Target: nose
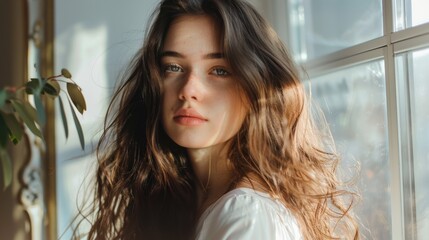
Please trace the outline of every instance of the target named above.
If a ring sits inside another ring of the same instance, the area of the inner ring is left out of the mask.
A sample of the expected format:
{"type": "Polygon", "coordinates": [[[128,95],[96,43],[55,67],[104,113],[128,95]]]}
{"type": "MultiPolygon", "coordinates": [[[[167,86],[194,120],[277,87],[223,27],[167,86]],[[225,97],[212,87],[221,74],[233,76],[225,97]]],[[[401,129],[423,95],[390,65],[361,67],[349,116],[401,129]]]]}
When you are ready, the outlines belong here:
{"type": "Polygon", "coordinates": [[[179,92],[179,99],[187,101],[201,101],[203,97],[204,93],[204,89],[202,81],[202,76],[199,76],[197,73],[191,72],[183,79],[183,82],[179,92]]]}

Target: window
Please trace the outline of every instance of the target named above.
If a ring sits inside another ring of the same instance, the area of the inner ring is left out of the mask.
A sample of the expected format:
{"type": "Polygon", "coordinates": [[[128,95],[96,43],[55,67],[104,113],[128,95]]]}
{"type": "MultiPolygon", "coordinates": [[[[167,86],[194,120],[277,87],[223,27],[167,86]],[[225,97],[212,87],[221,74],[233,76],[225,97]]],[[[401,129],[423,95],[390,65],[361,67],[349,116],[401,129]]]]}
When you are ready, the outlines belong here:
{"type": "Polygon", "coordinates": [[[429,2],[426,0],[394,0],[394,8],[395,16],[394,20],[395,26],[395,30],[397,31],[416,26],[425,23],[429,22],[429,16],[427,13],[427,9],[429,9],[429,2]]]}
{"type": "MultiPolygon", "coordinates": [[[[317,103],[324,112],[343,162],[343,171],[347,174],[356,172],[356,167],[358,163],[361,167],[357,184],[360,190],[360,194],[364,197],[362,202],[358,207],[357,211],[363,228],[368,227],[370,232],[364,230],[362,233],[375,239],[390,239],[391,230],[390,197],[389,181],[390,177],[388,155],[387,128],[387,109],[385,91],[384,60],[376,60],[330,73],[322,75],[313,79],[311,84],[313,100],[317,103]]],[[[346,182],[355,176],[347,176],[346,182]]]]}
{"type": "Polygon", "coordinates": [[[359,1],[347,0],[312,1],[298,0],[289,0],[290,9],[289,14],[291,21],[290,32],[290,36],[294,38],[291,42],[292,51],[296,53],[296,58],[303,61],[316,58],[326,54],[330,53],[382,36],[383,34],[382,9],[382,0],[363,0],[359,1]]]}
{"type": "Polygon", "coordinates": [[[429,5],[428,0],[364,0],[360,1],[344,0],[278,0],[274,2],[280,6],[286,6],[287,16],[287,42],[295,59],[304,66],[309,78],[313,99],[324,112],[343,160],[343,169],[358,161],[361,166],[360,177],[358,183],[363,200],[356,210],[362,224],[362,235],[368,239],[402,239],[420,240],[429,235],[429,189],[426,185],[429,181],[429,108],[426,103],[429,90],[429,16],[427,12],[429,5]]]}
{"type": "Polygon", "coordinates": [[[402,144],[402,158],[409,160],[402,163],[403,175],[406,176],[403,186],[404,190],[404,198],[406,203],[405,210],[405,221],[408,239],[422,239],[429,234],[429,189],[426,184],[429,182],[429,147],[429,108],[427,105],[427,94],[429,90],[429,82],[426,80],[429,75],[428,65],[429,59],[429,48],[409,51],[396,55],[397,73],[397,79],[401,89],[399,93],[403,103],[401,107],[401,124],[402,134],[401,138],[402,144]]]}

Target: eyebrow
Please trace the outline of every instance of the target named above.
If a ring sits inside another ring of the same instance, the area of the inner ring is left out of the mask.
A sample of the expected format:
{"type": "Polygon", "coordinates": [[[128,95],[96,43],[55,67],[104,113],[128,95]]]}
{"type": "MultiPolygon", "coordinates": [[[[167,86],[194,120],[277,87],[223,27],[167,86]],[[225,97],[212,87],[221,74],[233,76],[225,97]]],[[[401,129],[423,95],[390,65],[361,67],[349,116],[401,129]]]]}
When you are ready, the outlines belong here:
{"type": "MultiPolygon", "coordinates": [[[[161,57],[169,57],[186,58],[181,53],[173,51],[164,51],[163,53],[162,51],[161,57]]],[[[213,53],[209,53],[203,56],[205,57],[202,58],[207,59],[222,59],[224,58],[224,54],[219,52],[215,52],[213,53]]]]}

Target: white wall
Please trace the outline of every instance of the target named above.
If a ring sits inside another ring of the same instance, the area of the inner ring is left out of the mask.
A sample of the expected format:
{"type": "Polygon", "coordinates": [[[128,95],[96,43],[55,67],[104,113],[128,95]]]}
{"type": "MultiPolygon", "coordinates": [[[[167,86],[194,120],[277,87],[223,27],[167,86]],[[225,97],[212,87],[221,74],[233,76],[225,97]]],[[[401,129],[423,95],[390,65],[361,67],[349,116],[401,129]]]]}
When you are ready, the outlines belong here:
{"type": "MultiPolygon", "coordinates": [[[[65,139],[62,123],[58,120],[56,125],[57,147],[57,188],[58,232],[59,236],[63,234],[72,218],[76,213],[76,204],[81,198],[85,191],[79,188],[83,179],[92,171],[90,167],[94,165],[96,159],[91,153],[100,133],[108,101],[118,77],[133,55],[141,45],[149,15],[155,7],[158,2],[157,0],[131,0],[127,1],[105,0],[76,0],[72,1],[59,0],[55,2],[55,44],[54,48],[55,60],[55,74],[65,67],[70,70],[73,75],[73,79],[82,88],[87,104],[87,112],[80,118],[86,139],[86,147],[85,152],[81,152],[77,134],[73,122],[69,121],[69,140],[65,139]]],[[[70,239],[70,228],[61,239],[70,239]]],[[[59,114],[56,119],[60,119],[59,114]]]]}

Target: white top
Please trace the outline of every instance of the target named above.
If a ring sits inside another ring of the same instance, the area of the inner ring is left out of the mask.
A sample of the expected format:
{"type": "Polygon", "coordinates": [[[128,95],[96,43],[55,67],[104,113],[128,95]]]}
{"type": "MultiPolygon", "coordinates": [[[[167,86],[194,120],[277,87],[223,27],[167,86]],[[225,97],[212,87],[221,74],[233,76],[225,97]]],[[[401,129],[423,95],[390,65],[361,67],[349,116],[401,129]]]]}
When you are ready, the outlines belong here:
{"type": "Polygon", "coordinates": [[[290,212],[281,202],[273,198],[268,194],[248,188],[237,188],[225,194],[203,212],[199,220],[196,231],[196,240],[291,240],[297,240],[302,238],[299,228],[294,216],[290,212]]]}

